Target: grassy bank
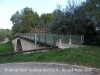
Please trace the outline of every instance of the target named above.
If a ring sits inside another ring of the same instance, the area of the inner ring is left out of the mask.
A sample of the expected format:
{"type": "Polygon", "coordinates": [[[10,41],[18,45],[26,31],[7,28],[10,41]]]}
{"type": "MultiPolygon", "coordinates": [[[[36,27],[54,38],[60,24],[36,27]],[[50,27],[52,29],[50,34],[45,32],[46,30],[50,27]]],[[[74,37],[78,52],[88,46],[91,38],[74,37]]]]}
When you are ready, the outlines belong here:
{"type": "Polygon", "coordinates": [[[62,49],[56,49],[52,51],[48,52],[38,52],[27,54],[23,54],[11,56],[4,57],[0,57],[0,63],[4,63],[15,62],[26,62],[35,61],[50,62],[62,62],[70,64],[75,64],[88,66],[100,68],[100,47],[90,46],[85,46],[87,47],[80,48],[76,48],[62,49]]]}
{"type": "Polygon", "coordinates": [[[0,54],[9,52],[13,52],[14,51],[11,41],[9,41],[5,43],[0,43],[0,54]]]}

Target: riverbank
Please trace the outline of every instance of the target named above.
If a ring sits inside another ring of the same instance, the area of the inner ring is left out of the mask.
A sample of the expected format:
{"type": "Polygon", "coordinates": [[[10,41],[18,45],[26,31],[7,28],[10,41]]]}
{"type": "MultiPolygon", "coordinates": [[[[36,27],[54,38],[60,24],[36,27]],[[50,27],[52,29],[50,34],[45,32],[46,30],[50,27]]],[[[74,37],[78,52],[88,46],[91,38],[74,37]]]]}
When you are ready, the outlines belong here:
{"type": "Polygon", "coordinates": [[[27,54],[20,54],[11,56],[11,55],[3,57],[0,57],[0,63],[5,63],[20,62],[27,62],[31,61],[31,62],[35,61],[40,62],[62,62],[64,63],[77,65],[86,66],[98,68],[100,68],[100,47],[92,46],[87,46],[83,47],[77,48],[72,48],[60,49],[60,48],[52,50],[53,51],[45,52],[40,52],[42,51],[38,52],[35,52],[27,54]]]}

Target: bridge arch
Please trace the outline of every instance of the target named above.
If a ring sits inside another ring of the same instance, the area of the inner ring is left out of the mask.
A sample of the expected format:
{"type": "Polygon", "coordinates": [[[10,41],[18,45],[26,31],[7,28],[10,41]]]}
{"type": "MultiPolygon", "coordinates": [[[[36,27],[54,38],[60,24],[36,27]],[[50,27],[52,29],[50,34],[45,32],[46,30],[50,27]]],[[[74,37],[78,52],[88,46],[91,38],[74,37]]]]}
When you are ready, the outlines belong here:
{"type": "Polygon", "coordinates": [[[40,47],[37,43],[37,47],[35,47],[34,42],[35,41],[32,42],[31,40],[31,42],[28,40],[18,37],[17,37],[13,39],[12,38],[12,42],[14,49],[15,52],[24,51],[37,49],[41,48],[45,48],[44,47],[40,47]]]}
{"type": "Polygon", "coordinates": [[[17,40],[16,51],[18,52],[19,51],[23,51],[22,46],[20,39],[17,40]]]}

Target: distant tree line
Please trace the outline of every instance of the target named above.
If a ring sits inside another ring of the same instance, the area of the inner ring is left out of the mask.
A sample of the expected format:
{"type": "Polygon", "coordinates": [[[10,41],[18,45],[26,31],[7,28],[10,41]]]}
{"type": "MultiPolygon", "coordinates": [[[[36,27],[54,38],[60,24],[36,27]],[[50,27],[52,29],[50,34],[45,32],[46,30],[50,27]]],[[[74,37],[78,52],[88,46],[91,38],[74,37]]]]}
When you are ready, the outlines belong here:
{"type": "Polygon", "coordinates": [[[83,44],[90,45],[95,45],[100,46],[100,29],[99,31],[100,25],[100,0],[86,0],[86,2],[84,2],[79,5],[76,4],[75,1],[71,2],[73,1],[69,0],[67,6],[66,4],[66,8],[62,9],[61,9],[60,5],[57,6],[57,10],[56,8],[52,13],[48,13],[46,14],[44,13],[39,16],[38,13],[33,11],[32,8],[29,8],[27,7],[20,11],[20,12],[18,11],[14,14],[12,15],[10,20],[12,21],[13,25],[12,30],[13,34],[20,32],[22,33],[26,33],[30,32],[30,28],[38,27],[41,28],[46,28],[48,29],[48,33],[59,34],[67,34],[80,35],[84,35],[85,37],[85,43],[83,44]]]}
{"type": "Polygon", "coordinates": [[[7,29],[0,29],[0,41],[2,41],[6,38],[11,38],[11,30],[7,29]]]}

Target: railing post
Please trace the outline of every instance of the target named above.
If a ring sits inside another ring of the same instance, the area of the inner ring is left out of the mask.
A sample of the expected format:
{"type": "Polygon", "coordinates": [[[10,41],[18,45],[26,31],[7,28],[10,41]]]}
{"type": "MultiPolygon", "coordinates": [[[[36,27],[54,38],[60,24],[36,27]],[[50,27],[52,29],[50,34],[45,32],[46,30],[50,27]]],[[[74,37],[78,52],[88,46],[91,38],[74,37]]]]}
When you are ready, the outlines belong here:
{"type": "Polygon", "coordinates": [[[35,49],[37,49],[37,44],[36,33],[35,34],[35,49]]]}
{"type": "Polygon", "coordinates": [[[26,33],[24,33],[24,38],[26,38],[26,33]]]}
{"type": "Polygon", "coordinates": [[[56,47],[56,35],[54,35],[54,47],[56,47]]]}
{"type": "Polygon", "coordinates": [[[33,39],[35,43],[35,33],[34,35],[34,39],[33,39]]]}
{"type": "Polygon", "coordinates": [[[84,35],[81,35],[81,43],[84,43],[84,35]]]}
{"type": "Polygon", "coordinates": [[[46,47],[46,33],[45,35],[45,49],[46,47]]]}
{"type": "Polygon", "coordinates": [[[30,34],[30,41],[31,39],[31,32],[30,34]]]}
{"type": "Polygon", "coordinates": [[[62,41],[63,39],[63,33],[62,35],[62,41]]]}
{"type": "Polygon", "coordinates": [[[40,33],[38,36],[38,41],[40,47],[40,33]]]}
{"type": "Polygon", "coordinates": [[[81,36],[81,45],[83,41],[82,38],[82,34],[81,36]]]}
{"type": "Polygon", "coordinates": [[[83,36],[83,44],[84,42],[84,34],[83,36]]]}
{"type": "Polygon", "coordinates": [[[70,34],[69,45],[71,45],[72,41],[71,35],[70,34]]]}

